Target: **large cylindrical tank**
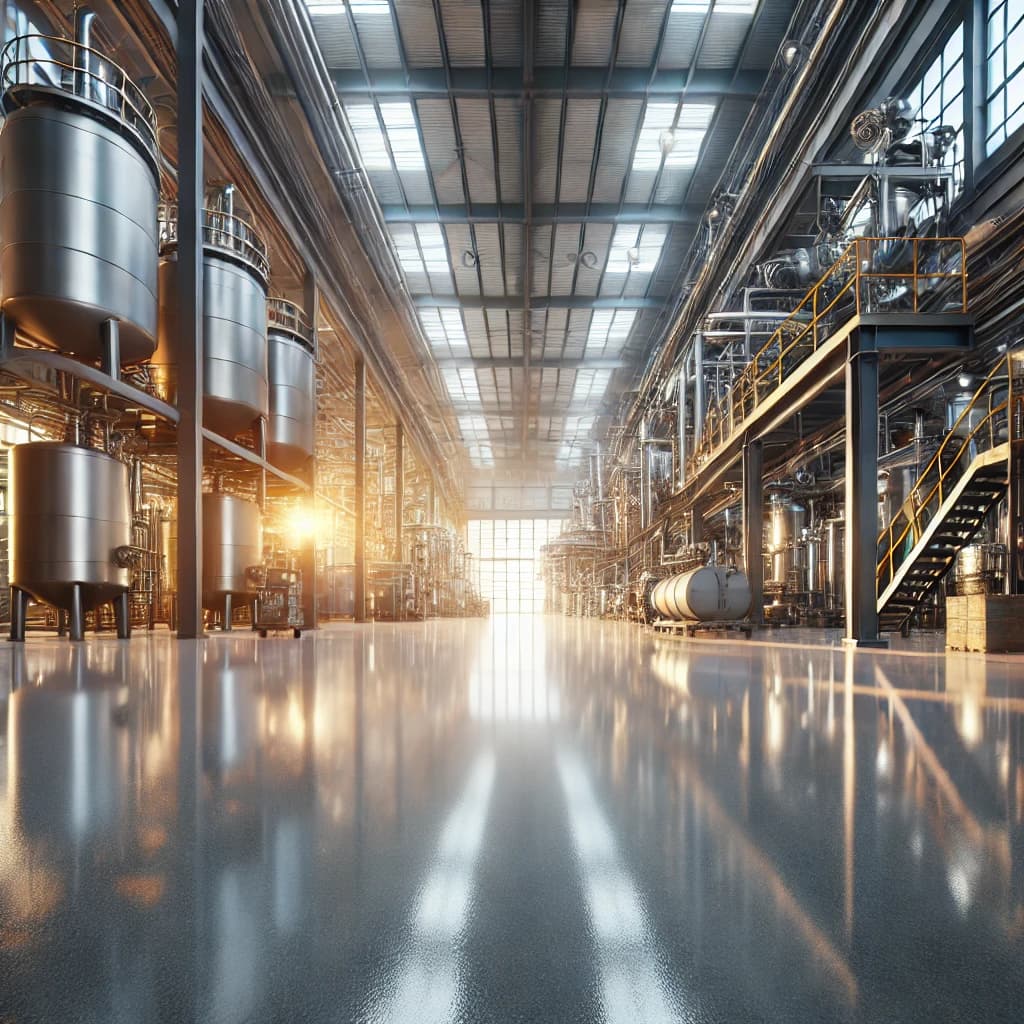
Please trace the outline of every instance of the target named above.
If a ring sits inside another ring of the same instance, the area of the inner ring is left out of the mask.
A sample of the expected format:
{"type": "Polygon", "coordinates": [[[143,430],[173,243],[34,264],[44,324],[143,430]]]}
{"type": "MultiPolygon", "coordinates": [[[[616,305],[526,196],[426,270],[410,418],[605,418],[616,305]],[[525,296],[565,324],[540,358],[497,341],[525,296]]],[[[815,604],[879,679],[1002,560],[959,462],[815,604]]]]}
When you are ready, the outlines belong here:
{"type": "MultiPolygon", "coordinates": [[[[213,210],[204,210],[203,284],[203,425],[221,436],[234,437],[268,414],[267,322],[266,313],[268,267],[265,246],[245,220],[213,210]]],[[[177,351],[178,327],[176,214],[169,213],[163,223],[164,241],[159,269],[160,295],[157,350],[152,359],[152,375],[158,394],[173,405],[177,400],[177,351]]]]}
{"type": "Polygon", "coordinates": [[[119,320],[121,361],[139,362],[153,353],[157,323],[158,181],[155,117],[142,94],[116,65],[66,39],[22,37],[10,41],[0,57],[5,122],[0,138],[0,278],[4,312],[22,332],[89,361],[101,355],[100,329],[105,320],[119,320]],[[88,59],[92,75],[68,71],[88,59]]]}
{"type": "Polygon", "coordinates": [[[845,521],[837,518],[825,521],[825,572],[826,606],[830,611],[842,611],[845,605],[845,521]]]}
{"type": "Polygon", "coordinates": [[[261,519],[259,507],[252,501],[221,493],[205,493],[202,499],[203,533],[203,601],[208,607],[219,608],[226,594],[243,596],[247,594],[247,568],[259,564],[261,557],[261,519]]]}
{"type": "Polygon", "coordinates": [[[799,568],[796,541],[800,538],[807,521],[807,512],[805,508],[785,494],[772,494],[769,508],[768,547],[771,558],[771,571],[769,580],[778,584],[788,585],[793,570],[799,568]]]}
{"type": "Polygon", "coordinates": [[[267,459],[275,465],[285,470],[298,468],[313,454],[316,403],[315,384],[315,353],[312,331],[301,309],[282,299],[270,299],[267,308],[268,332],[269,415],[267,435],[267,459]]]}
{"type": "Polygon", "coordinates": [[[87,611],[116,598],[130,586],[130,573],[118,557],[131,544],[131,528],[128,467],[104,453],[64,443],[38,442],[14,446],[10,453],[10,529],[11,584],[56,607],[69,608],[73,583],[82,584],[82,606],[87,611]]]}
{"type": "Polygon", "coordinates": [[[720,621],[739,620],[748,614],[751,601],[751,590],[745,573],[709,566],[695,569],[659,581],[653,588],[650,601],[655,610],[663,617],[677,620],[720,621]]]}

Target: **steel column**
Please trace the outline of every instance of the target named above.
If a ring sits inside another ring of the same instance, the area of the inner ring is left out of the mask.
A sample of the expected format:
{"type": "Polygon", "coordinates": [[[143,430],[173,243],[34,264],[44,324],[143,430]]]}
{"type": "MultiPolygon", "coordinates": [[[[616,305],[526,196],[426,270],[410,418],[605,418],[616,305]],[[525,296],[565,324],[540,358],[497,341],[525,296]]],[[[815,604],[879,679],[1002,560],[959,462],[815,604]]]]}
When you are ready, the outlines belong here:
{"type": "Polygon", "coordinates": [[[403,528],[404,506],[404,432],[402,423],[398,421],[395,428],[395,474],[394,497],[395,545],[394,560],[399,563],[403,561],[403,528]]]}
{"type": "Polygon", "coordinates": [[[100,328],[101,344],[101,370],[115,380],[120,380],[121,368],[119,323],[117,319],[112,318],[104,321],[100,328]]]}
{"type": "Polygon", "coordinates": [[[851,337],[850,354],[846,368],[845,511],[847,533],[845,548],[845,604],[846,620],[845,641],[860,646],[887,646],[887,641],[880,639],[876,577],[877,565],[878,501],[879,356],[872,333],[859,330],[851,337]]]}
{"type": "Polygon", "coordinates": [[[355,621],[366,622],[366,581],[365,518],[365,466],[366,444],[366,416],[365,401],[366,379],[365,361],[357,356],[355,364],[355,441],[355,546],[354,563],[355,621]]]}
{"type": "Polygon", "coordinates": [[[744,565],[751,591],[750,619],[757,625],[763,622],[764,532],[763,447],[763,441],[749,439],[742,449],[742,504],[744,565]]]}
{"type": "Polygon", "coordinates": [[[677,423],[678,445],[678,485],[681,489],[686,483],[687,442],[686,431],[687,393],[686,379],[687,375],[685,359],[680,368],[677,390],[677,423]]]}
{"type": "MultiPolygon", "coordinates": [[[[317,553],[317,531],[315,530],[303,546],[300,557],[300,567],[302,574],[302,608],[304,629],[314,629],[318,627],[319,610],[318,602],[317,553]]],[[[315,274],[307,271],[303,284],[303,308],[309,320],[314,353],[318,353],[319,289],[315,274]]],[[[311,502],[315,511],[317,504],[317,462],[314,437],[314,452],[308,463],[308,480],[311,502]]],[[[316,410],[314,406],[314,423],[316,410]]]]}
{"type": "Polygon", "coordinates": [[[181,640],[203,636],[202,595],[202,530],[201,507],[202,471],[202,396],[203,386],[202,319],[203,271],[202,248],[202,213],[204,202],[203,127],[202,96],[203,0],[179,0],[177,17],[178,243],[177,253],[178,323],[178,490],[178,636],[181,640]]]}

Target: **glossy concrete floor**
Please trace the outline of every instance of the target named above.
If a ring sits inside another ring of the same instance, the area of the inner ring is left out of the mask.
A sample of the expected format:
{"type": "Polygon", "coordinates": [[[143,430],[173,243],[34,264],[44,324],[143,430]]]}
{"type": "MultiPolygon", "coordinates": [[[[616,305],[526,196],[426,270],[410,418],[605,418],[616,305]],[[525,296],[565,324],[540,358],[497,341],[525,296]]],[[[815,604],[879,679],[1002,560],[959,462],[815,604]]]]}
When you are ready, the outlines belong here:
{"type": "Polygon", "coordinates": [[[0,1022],[585,1022],[1019,1022],[1024,1020],[1024,661],[927,652],[856,653],[807,643],[689,642],[656,638],[630,626],[555,618],[331,627],[299,641],[238,635],[179,644],[165,635],[80,644],[38,638],[0,650],[0,1022]]]}

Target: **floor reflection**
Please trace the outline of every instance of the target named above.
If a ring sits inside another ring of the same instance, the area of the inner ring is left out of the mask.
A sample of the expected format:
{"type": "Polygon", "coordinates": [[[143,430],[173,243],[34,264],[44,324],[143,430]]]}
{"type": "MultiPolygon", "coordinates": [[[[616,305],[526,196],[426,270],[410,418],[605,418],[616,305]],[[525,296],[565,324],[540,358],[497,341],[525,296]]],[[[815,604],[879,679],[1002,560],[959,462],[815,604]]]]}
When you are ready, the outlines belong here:
{"type": "Polygon", "coordinates": [[[75,644],[38,640],[0,653],[0,1019],[139,1021],[678,1021],[1018,1021],[1024,1000],[1024,662],[927,652],[873,653],[796,644],[679,642],[615,623],[513,618],[333,628],[298,641],[260,642],[242,635],[178,644],[161,635],[75,644]]]}

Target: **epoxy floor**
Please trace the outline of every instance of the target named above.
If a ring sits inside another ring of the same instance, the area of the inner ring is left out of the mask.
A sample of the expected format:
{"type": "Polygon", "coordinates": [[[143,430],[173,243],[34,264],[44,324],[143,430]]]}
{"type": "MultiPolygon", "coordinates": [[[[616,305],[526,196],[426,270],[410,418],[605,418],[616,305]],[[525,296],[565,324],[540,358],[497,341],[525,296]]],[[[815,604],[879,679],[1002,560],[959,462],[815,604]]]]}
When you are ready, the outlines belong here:
{"type": "Polygon", "coordinates": [[[800,643],[677,641],[613,623],[514,618],[327,628],[302,640],[215,636],[201,643],[177,643],[166,635],[71,644],[42,638],[0,649],[0,1022],[32,1022],[554,1022],[1017,1022],[1024,1020],[1024,660],[927,652],[858,652],[800,643]]]}

